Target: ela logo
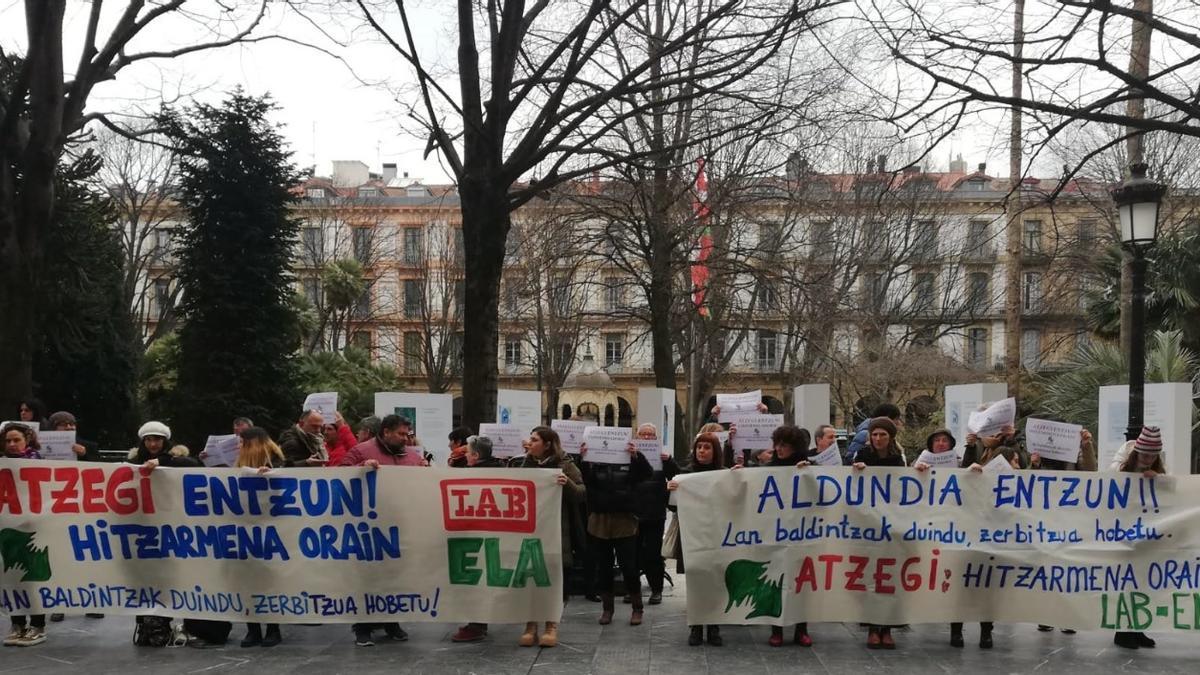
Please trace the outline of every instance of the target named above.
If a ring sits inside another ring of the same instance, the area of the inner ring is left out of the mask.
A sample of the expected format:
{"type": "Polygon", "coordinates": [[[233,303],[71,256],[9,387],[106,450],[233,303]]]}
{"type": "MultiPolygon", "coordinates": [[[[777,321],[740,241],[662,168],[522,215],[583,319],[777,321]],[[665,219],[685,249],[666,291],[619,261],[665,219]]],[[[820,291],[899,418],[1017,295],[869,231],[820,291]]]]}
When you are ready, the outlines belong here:
{"type": "Polygon", "coordinates": [[[526,538],[522,540],[514,568],[504,568],[499,537],[463,537],[448,539],[448,572],[450,583],[460,585],[478,585],[482,579],[488,587],[524,588],[531,580],[536,587],[547,587],[551,585],[549,571],[546,564],[541,540],[537,538],[526,538]],[[483,569],[479,568],[479,555],[481,548],[483,552],[483,569]]]}
{"type": "Polygon", "coordinates": [[[740,607],[744,604],[750,604],[750,611],[744,618],[749,619],[761,616],[780,617],[782,613],[782,590],[783,574],[776,580],[769,579],[767,575],[768,563],[749,560],[735,560],[728,565],[725,571],[724,579],[728,600],[725,610],[726,614],[735,606],[740,607]]]}

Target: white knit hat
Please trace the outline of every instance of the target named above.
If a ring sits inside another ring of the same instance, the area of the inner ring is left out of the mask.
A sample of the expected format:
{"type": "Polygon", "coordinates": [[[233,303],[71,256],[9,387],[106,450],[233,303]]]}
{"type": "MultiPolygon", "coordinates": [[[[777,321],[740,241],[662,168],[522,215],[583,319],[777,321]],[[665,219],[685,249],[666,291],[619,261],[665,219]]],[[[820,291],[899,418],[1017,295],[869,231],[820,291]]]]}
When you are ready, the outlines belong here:
{"type": "Polygon", "coordinates": [[[157,421],[151,421],[144,424],[139,428],[138,433],[139,439],[143,439],[148,436],[159,436],[165,439],[171,438],[171,429],[166,425],[157,421]]]}

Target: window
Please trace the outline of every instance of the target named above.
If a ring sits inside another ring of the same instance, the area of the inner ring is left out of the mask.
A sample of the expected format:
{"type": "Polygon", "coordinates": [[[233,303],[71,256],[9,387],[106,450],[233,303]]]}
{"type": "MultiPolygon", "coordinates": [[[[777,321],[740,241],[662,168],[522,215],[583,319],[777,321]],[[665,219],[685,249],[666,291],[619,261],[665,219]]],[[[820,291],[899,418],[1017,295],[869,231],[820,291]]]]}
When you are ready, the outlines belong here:
{"type": "Polygon", "coordinates": [[[1079,280],[1078,299],[1078,308],[1081,310],[1089,310],[1094,301],[1094,284],[1092,280],[1086,276],[1081,276],[1079,280]]]}
{"type": "Polygon", "coordinates": [[[1025,254],[1036,255],[1041,253],[1042,249],[1042,224],[1040,220],[1024,220],[1023,239],[1023,249],[1025,254]]]}
{"type": "Polygon", "coordinates": [[[306,277],[303,281],[303,292],[306,299],[314,306],[320,306],[322,302],[322,290],[321,279],[318,277],[306,277]]]}
{"type": "Polygon", "coordinates": [[[988,238],[988,222],[981,220],[973,220],[968,223],[967,241],[965,243],[965,252],[969,259],[982,259],[991,255],[991,243],[988,238]]]}
{"type": "Polygon", "coordinates": [[[913,340],[914,344],[924,347],[931,347],[937,342],[937,328],[933,325],[926,326],[920,326],[915,329],[913,340]]]}
{"type": "Polygon", "coordinates": [[[373,187],[359,187],[357,190],[357,196],[360,198],[370,198],[379,196],[379,192],[377,188],[373,187]]]}
{"type": "Polygon", "coordinates": [[[403,282],[404,304],[404,316],[410,318],[420,316],[422,309],[422,300],[423,292],[422,281],[418,279],[405,279],[403,282]]]}
{"type": "Polygon", "coordinates": [[[372,256],[372,245],[374,233],[372,229],[363,227],[351,228],[353,255],[356,260],[365,265],[370,264],[372,256]]]}
{"type": "Polygon", "coordinates": [[[561,317],[567,314],[569,309],[570,287],[570,279],[568,274],[559,272],[552,275],[550,279],[549,295],[551,310],[554,314],[561,317]]]}
{"type": "Polygon", "coordinates": [[[870,310],[877,311],[881,311],[884,306],[886,295],[886,288],[883,275],[879,273],[867,273],[865,281],[866,301],[870,310]]]}
{"type": "Polygon", "coordinates": [[[421,263],[424,257],[423,242],[423,230],[418,227],[410,227],[403,230],[403,263],[410,265],[415,265],[421,263]]]}
{"type": "Polygon", "coordinates": [[[606,334],[604,338],[605,342],[605,367],[619,366],[623,363],[624,347],[624,336],[620,334],[606,334]]]}
{"type": "Polygon", "coordinates": [[[931,260],[935,258],[937,253],[937,227],[935,221],[919,221],[914,225],[913,250],[913,257],[918,260],[931,260]]]}
{"type": "Polygon", "coordinates": [[[403,343],[403,369],[405,374],[419,374],[421,370],[423,355],[423,345],[421,333],[413,331],[404,332],[403,343]]]}
{"type": "MultiPolygon", "coordinates": [[[[551,350],[551,357],[557,361],[552,367],[559,372],[568,372],[574,364],[576,355],[576,351],[574,345],[567,341],[561,339],[555,343],[555,348],[551,350]]],[[[588,357],[591,356],[589,351],[588,357]]]]}
{"type": "Polygon", "coordinates": [[[773,285],[768,280],[759,280],[755,291],[757,308],[760,312],[768,313],[779,310],[779,302],[778,295],[773,285]]]}
{"type": "Polygon", "coordinates": [[[451,249],[452,259],[456,264],[461,264],[464,259],[465,251],[465,246],[464,235],[462,227],[454,227],[452,230],[452,242],[451,249]]]}
{"type": "Polygon", "coordinates": [[[980,179],[972,179],[963,183],[963,189],[966,191],[983,191],[985,186],[985,181],[980,179]]]}
{"type": "Polygon", "coordinates": [[[322,230],[318,227],[306,227],[302,229],[302,245],[303,249],[302,254],[307,262],[320,262],[323,258],[323,245],[324,239],[322,230]]]}
{"type": "Polygon", "coordinates": [[[454,300],[453,311],[457,317],[462,317],[464,313],[466,293],[465,290],[465,281],[461,279],[453,280],[453,286],[454,300]]]}
{"type": "Polygon", "coordinates": [[[626,305],[625,300],[625,289],[622,280],[616,277],[609,277],[604,280],[605,298],[605,309],[608,311],[614,311],[624,309],[626,305]]]}
{"type": "Polygon", "coordinates": [[[510,314],[518,312],[519,306],[519,294],[516,282],[512,279],[504,280],[503,293],[503,302],[505,310],[510,314]]]}
{"type": "Polygon", "coordinates": [[[931,273],[920,273],[915,276],[914,291],[914,308],[918,311],[923,312],[927,312],[933,309],[934,304],[935,284],[935,275],[931,273]]]}
{"type": "Polygon", "coordinates": [[[760,223],[758,226],[758,236],[759,250],[764,253],[772,253],[777,252],[781,244],[782,227],[777,223],[760,223]]]}
{"type": "Polygon", "coordinates": [[[351,344],[355,347],[370,352],[372,345],[371,335],[370,332],[360,330],[358,331],[354,331],[351,336],[351,344]]]}
{"type": "Polygon", "coordinates": [[[170,280],[161,278],[155,279],[153,289],[153,310],[152,315],[156,318],[161,319],[170,308],[170,280]]]}
{"type": "Polygon", "coordinates": [[[770,370],[777,368],[777,336],[774,331],[766,330],[757,330],[757,365],[760,370],[770,370]]]}
{"type": "Polygon", "coordinates": [[[982,313],[987,311],[990,304],[989,283],[990,279],[988,274],[984,272],[974,272],[969,274],[968,281],[968,294],[967,301],[969,310],[976,313],[982,313]]]}
{"type": "Polygon", "coordinates": [[[1021,366],[1028,370],[1036,370],[1040,368],[1041,364],[1041,354],[1040,331],[1036,329],[1026,329],[1022,331],[1020,348],[1021,366]]]}
{"type": "Polygon", "coordinates": [[[310,199],[325,199],[325,192],[324,188],[306,188],[306,197],[310,199]]]}
{"type": "Polygon", "coordinates": [[[1097,228],[1096,221],[1088,219],[1079,221],[1078,227],[1078,240],[1079,246],[1086,253],[1096,245],[1097,228]]]}
{"type": "Polygon", "coordinates": [[[511,335],[506,337],[505,344],[505,365],[509,367],[520,366],[522,357],[522,341],[520,336],[511,335]]]}
{"type": "Polygon", "coordinates": [[[363,291],[357,300],[353,309],[353,318],[357,320],[365,320],[369,318],[371,311],[371,298],[372,290],[369,284],[363,291]]]}
{"type": "Polygon", "coordinates": [[[1025,312],[1037,312],[1041,310],[1041,274],[1036,272],[1026,272],[1023,276],[1023,282],[1021,291],[1022,295],[1022,307],[1025,312]]]}
{"type": "Polygon", "coordinates": [[[162,259],[168,258],[172,252],[172,234],[171,230],[164,228],[159,228],[154,230],[154,251],[155,255],[162,259]]]}
{"type": "Polygon", "coordinates": [[[448,341],[448,352],[450,367],[450,372],[455,375],[459,375],[462,371],[464,344],[463,332],[457,332],[450,335],[448,341]]]}
{"type": "Polygon", "coordinates": [[[976,369],[985,369],[987,365],[988,339],[988,330],[985,328],[972,328],[968,330],[967,351],[967,365],[976,369]]]}
{"type": "Polygon", "coordinates": [[[810,231],[810,251],[813,256],[830,254],[835,248],[835,243],[833,233],[833,223],[829,221],[820,221],[812,223],[810,231]]]}

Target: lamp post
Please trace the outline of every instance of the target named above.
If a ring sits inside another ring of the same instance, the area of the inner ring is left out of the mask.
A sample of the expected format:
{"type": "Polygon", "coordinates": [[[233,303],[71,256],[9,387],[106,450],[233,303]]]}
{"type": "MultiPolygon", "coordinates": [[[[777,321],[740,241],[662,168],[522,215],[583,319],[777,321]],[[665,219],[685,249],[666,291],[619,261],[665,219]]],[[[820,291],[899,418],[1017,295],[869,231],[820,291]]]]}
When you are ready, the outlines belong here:
{"type": "Polygon", "coordinates": [[[1145,371],[1145,279],[1146,264],[1145,254],[1155,243],[1161,202],[1168,188],[1146,177],[1148,166],[1144,162],[1130,165],[1130,177],[1110,192],[1119,214],[1121,242],[1131,256],[1131,276],[1132,296],[1130,306],[1129,402],[1126,440],[1136,440],[1143,426],[1145,371]]]}

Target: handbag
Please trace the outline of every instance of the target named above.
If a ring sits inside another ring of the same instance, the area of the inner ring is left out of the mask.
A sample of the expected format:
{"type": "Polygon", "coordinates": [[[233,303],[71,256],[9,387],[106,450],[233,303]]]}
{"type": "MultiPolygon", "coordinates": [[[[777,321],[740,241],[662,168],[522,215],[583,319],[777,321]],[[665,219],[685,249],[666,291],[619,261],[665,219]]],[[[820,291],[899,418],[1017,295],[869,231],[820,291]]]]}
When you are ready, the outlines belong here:
{"type": "Polygon", "coordinates": [[[679,532],[678,515],[670,519],[670,522],[665,532],[662,546],[661,553],[664,558],[678,559],[679,555],[679,532]]]}

